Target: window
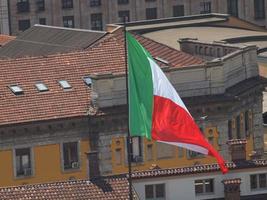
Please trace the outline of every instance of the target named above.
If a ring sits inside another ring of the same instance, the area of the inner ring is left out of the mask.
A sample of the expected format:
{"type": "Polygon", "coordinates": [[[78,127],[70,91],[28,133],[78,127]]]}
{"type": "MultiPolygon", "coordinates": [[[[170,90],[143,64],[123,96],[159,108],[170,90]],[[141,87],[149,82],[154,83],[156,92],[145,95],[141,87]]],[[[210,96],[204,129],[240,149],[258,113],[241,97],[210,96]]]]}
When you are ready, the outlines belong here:
{"type": "Polygon", "coordinates": [[[121,165],[122,163],[122,152],[121,148],[119,148],[115,150],[115,161],[116,165],[121,165]]]}
{"type": "Polygon", "coordinates": [[[238,17],[238,0],[227,0],[228,14],[232,15],[233,16],[238,17]]]}
{"type": "Polygon", "coordinates": [[[63,89],[71,89],[72,88],[70,84],[65,80],[60,80],[59,83],[63,89]]]}
{"type": "Polygon", "coordinates": [[[157,8],[146,8],[146,19],[150,20],[151,19],[157,19],[157,8]]]}
{"type": "Polygon", "coordinates": [[[16,177],[25,176],[30,176],[32,175],[31,154],[31,149],[29,148],[23,148],[21,149],[15,149],[15,159],[16,173],[16,177]]]}
{"type": "Polygon", "coordinates": [[[250,186],[252,190],[255,189],[260,189],[265,188],[266,190],[267,186],[267,183],[266,174],[264,173],[260,174],[258,174],[250,175],[250,186]]]}
{"type": "Polygon", "coordinates": [[[94,30],[101,30],[103,29],[102,18],[102,13],[98,13],[94,14],[91,14],[91,29],[94,30]]]}
{"type": "Polygon", "coordinates": [[[193,151],[189,150],[187,150],[187,155],[188,159],[200,158],[203,157],[203,154],[193,151]]]}
{"type": "Polygon", "coordinates": [[[240,116],[239,114],[236,118],[236,135],[237,139],[241,139],[241,133],[240,120],[240,116]]]}
{"type": "Polygon", "coordinates": [[[211,2],[200,2],[200,13],[203,14],[207,13],[211,13],[211,2]]]}
{"type": "Polygon", "coordinates": [[[245,130],[248,135],[249,128],[250,130],[249,125],[249,111],[245,111],[245,130]]]}
{"type": "Polygon", "coordinates": [[[126,19],[126,22],[129,22],[130,20],[130,14],[129,10],[124,10],[126,11],[120,11],[118,12],[119,20],[120,22],[124,22],[124,17],[126,17],[125,21],[126,19]]]}
{"type": "Polygon", "coordinates": [[[101,0],[90,0],[90,6],[93,7],[101,6],[101,0]]]}
{"type": "Polygon", "coordinates": [[[31,11],[30,10],[29,0],[18,0],[17,3],[17,9],[18,13],[27,12],[31,11]]]}
{"type": "Polygon", "coordinates": [[[37,11],[44,11],[45,9],[45,1],[43,0],[36,0],[36,3],[37,11]]]}
{"type": "Polygon", "coordinates": [[[39,18],[39,24],[44,25],[46,25],[46,18],[39,18]]]}
{"type": "Polygon", "coordinates": [[[10,88],[10,90],[16,95],[20,95],[24,93],[22,88],[20,86],[16,85],[12,85],[8,87],[10,88]]]}
{"type": "Polygon", "coordinates": [[[204,180],[195,180],[195,193],[196,195],[201,194],[213,193],[214,191],[214,180],[212,179],[206,179],[204,180]]]}
{"type": "Polygon", "coordinates": [[[70,142],[66,143],[63,143],[63,156],[64,170],[72,169],[76,169],[79,168],[79,164],[78,147],[78,142],[70,142]]]}
{"type": "Polygon", "coordinates": [[[142,156],[142,144],[141,137],[132,137],[131,149],[132,155],[132,162],[141,162],[143,161],[142,156]]]}
{"type": "Polygon", "coordinates": [[[228,120],[228,138],[229,140],[233,139],[232,134],[232,120],[228,120]]]}
{"type": "Polygon", "coordinates": [[[129,2],[129,0],[118,0],[118,4],[128,4],[129,2]]]}
{"type": "Polygon", "coordinates": [[[184,5],[175,5],[177,6],[173,6],[173,17],[185,16],[184,15],[184,5]]]}
{"type": "Polygon", "coordinates": [[[18,23],[18,30],[20,31],[24,31],[29,28],[30,28],[30,20],[28,19],[24,20],[19,20],[18,23]]]}
{"type": "Polygon", "coordinates": [[[172,145],[164,143],[159,142],[156,144],[157,154],[157,159],[167,159],[174,158],[175,156],[175,149],[176,147],[172,145]]]}
{"type": "Polygon", "coordinates": [[[35,85],[37,89],[39,92],[43,92],[48,91],[48,87],[43,83],[36,83],[35,85]]]}
{"type": "Polygon", "coordinates": [[[63,16],[63,26],[69,28],[74,28],[74,16],[63,16]]]}
{"type": "Polygon", "coordinates": [[[182,147],[178,147],[178,157],[181,158],[184,156],[184,151],[182,147]]]}
{"type": "Polygon", "coordinates": [[[145,197],[147,200],[152,199],[150,200],[154,199],[152,200],[158,199],[162,199],[162,200],[166,198],[165,189],[165,184],[156,184],[152,185],[145,185],[145,197]]]}
{"type": "Polygon", "coordinates": [[[147,161],[149,161],[153,160],[153,144],[148,144],[147,147],[147,153],[146,151],[147,155],[147,161]]]}
{"type": "Polygon", "coordinates": [[[255,19],[265,19],[265,0],[254,0],[254,11],[255,19]]]}
{"type": "Polygon", "coordinates": [[[63,9],[68,8],[73,8],[73,0],[62,0],[62,7],[63,9]]]}

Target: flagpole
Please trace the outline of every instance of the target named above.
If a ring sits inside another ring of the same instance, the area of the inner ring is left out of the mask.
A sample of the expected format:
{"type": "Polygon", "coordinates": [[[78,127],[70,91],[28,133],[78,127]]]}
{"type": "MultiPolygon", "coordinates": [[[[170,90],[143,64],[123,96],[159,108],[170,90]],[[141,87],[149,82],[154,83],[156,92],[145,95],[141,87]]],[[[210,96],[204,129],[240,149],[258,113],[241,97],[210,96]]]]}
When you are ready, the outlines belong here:
{"type": "Polygon", "coordinates": [[[127,57],[128,59],[127,52],[127,47],[126,30],[126,17],[125,15],[123,20],[124,22],[123,30],[124,34],[124,41],[125,59],[125,64],[126,90],[126,95],[127,117],[127,145],[128,163],[128,171],[129,189],[129,199],[132,200],[133,200],[132,187],[132,168],[131,164],[132,156],[131,144],[132,142],[129,127],[129,102],[128,93],[129,95],[128,86],[128,62],[127,57]]]}

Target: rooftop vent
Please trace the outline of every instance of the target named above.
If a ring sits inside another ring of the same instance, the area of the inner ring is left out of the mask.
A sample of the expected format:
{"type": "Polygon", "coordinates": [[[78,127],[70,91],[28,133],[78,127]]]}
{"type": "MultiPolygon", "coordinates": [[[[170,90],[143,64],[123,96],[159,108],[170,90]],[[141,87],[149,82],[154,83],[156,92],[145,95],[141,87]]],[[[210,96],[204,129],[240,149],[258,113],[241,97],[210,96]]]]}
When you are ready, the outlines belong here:
{"type": "Polygon", "coordinates": [[[87,86],[91,87],[92,83],[92,79],[89,77],[87,76],[83,78],[84,81],[87,86]]]}
{"type": "Polygon", "coordinates": [[[58,81],[62,88],[65,89],[71,89],[72,88],[70,84],[65,80],[62,80],[58,81]]]}
{"type": "Polygon", "coordinates": [[[48,91],[48,87],[43,83],[36,83],[35,85],[37,89],[39,92],[43,92],[48,91]]]}
{"type": "Polygon", "coordinates": [[[22,88],[20,86],[16,85],[10,85],[9,87],[12,92],[16,95],[20,95],[24,93],[22,88]]]}

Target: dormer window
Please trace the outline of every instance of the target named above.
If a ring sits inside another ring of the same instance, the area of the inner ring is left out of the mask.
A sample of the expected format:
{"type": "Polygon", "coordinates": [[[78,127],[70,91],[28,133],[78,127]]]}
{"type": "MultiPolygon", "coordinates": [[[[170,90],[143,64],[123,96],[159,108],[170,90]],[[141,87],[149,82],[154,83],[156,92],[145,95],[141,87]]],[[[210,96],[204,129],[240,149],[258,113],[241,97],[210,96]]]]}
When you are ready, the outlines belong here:
{"type": "Polygon", "coordinates": [[[22,88],[20,86],[16,85],[12,85],[8,87],[10,88],[10,90],[16,95],[20,95],[24,93],[22,88]]]}

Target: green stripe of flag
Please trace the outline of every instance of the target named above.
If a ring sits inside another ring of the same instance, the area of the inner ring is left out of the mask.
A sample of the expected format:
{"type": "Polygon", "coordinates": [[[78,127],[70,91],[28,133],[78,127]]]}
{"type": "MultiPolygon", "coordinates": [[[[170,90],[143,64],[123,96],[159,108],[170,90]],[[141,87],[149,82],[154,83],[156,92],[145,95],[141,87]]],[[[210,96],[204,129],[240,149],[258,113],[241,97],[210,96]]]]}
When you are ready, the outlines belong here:
{"type": "Polygon", "coordinates": [[[151,140],[152,119],[153,103],[153,85],[151,68],[147,57],[151,57],[149,53],[142,47],[130,33],[126,33],[128,49],[129,83],[129,127],[131,136],[144,136],[151,140]]]}

